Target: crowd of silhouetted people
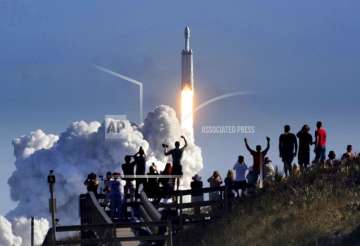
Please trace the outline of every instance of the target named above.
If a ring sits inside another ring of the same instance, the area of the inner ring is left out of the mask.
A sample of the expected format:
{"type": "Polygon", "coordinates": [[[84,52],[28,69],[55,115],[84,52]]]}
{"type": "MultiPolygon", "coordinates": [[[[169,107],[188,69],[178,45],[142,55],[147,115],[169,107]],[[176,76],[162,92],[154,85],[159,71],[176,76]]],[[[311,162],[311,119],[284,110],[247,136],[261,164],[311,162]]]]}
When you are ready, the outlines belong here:
{"type": "MultiPolygon", "coordinates": [[[[145,191],[148,198],[155,202],[160,202],[161,199],[171,199],[174,191],[179,189],[180,179],[183,174],[181,160],[187,144],[185,137],[181,136],[185,144],[180,148],[180,141],[175,141],[175,148],[169,150],[169,146],[163,143],[164,155],[172,157],[172,163],[167,163],[162,171],[159,171],[155,163],[151,164],[146,173],[146,154],[142,147],[133,155],[126,155],[121,166],[123,172],[107,172],[105,178],[99,176],[100,182],[95,173],[90,173],[84,183],[87,187],[87,190],[103,197],[102,204],[112,219],[120,218],[124,211],[124,204],[129,201],[136,201],[141,191],[145,191]]],[[[279,155],[283,163],[283,169],[285,177],[301,175],[313,166],[320,166],[330,168],[338,168],[349,161],[360,157],[353,153],[352,145],[348,145],[345,152],[339,160],[333,150],[326,152],[327,140],[327,132],[320,120],[316,125],[314,137],[310,134],[310,129],[309,125],[304,125],[296,135],[292,133],[289,125],[284,125],[284,131],[279,138],[279,155]],[[315,157],[312,162],[310,159],[311,146],[314,146],[315,157]],[[297,156],[297,164],[293,163],[297,156]]],[[[233,167],[227,171],[224,181],[218,171],[214,171],[207,181],[210,187],[220,187],[224,185],[230,189],[228,193],[229,198],[241,197],[250,194],[255,191],[257,187],[261,188],[268,183],[272,182],[278,172],[267,155],[270,148],[270,138],[266,137],[267,144],[264,150],[261,145],[256,145],[254,149],[250,147],[246,138],[244,140],[245,146],[252,158],[252,165],[247,165],[243,155],[238,156],[237,160],[233,167]]],[[[197,174],[192,177],[191,188],[192,202],[203,201],[204,197],[202,190],[203,184],[201,177],[197,174]]],[[[209,193],[209,200],[218,200],[223,198],[221,192],[215,191],[209,193]]]]}
{"type": "Polygon", "coordinates": [[[96,196],[102,200],[102,204],[112,219],[119,219],[126,211],[126,202],[133,202],[138,198],[141,191],[145,191],[146,195],[154,201],[158,202],[163,198],[170,199],[173,191],[179,188],[180,180],[182,174],[182,166],[181,161],[184,149],[187,147],[187,141],[185,137],[181,136],[185,144],[181,148],[179,140],[175,142],[175,148],[169,149],[168,144],[163,144],[164,156],[172,156],[172,163],[167,163],[162,171],[159,171],[156,164],[152,162],[146,174],[146,154],[142,147],[139,148],[138,152],[133,155],[125,155],[124,162],[121,166],[122,172],[107,172],[105,178],[102,176],[97,177],[96,173],[90,173],[87,177],[84,183],[88,192],[93,192],[96,196]]]}

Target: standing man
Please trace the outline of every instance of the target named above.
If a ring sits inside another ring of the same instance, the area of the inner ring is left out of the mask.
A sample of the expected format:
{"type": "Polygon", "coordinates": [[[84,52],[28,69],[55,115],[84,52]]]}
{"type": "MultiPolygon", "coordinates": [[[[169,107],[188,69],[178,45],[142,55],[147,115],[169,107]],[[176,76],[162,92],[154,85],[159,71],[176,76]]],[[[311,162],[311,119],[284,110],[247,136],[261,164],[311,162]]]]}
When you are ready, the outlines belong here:
{"type": "MultiPolygon", "coordinates": [[[[135,161],[136,169],[136,175],[145,175],[146,167],[146,156],[144,151],[142,147],[140,147],[139,150],[133,157],[135,161]]],[[[143,176],[142,178],[136,177],[136,195],[140,194],[139,193],[139,189],[141,183],[142,184],[144,189],[146,179],[143,176]]]]}
{"type": "Polygon", "coordinates": [[[270,138],[268,137],[266,137],[267,141],[267,145],[266,149],[262,151],[262,149],[261,145],[257,145],[256,148],[256,150],[252,150],[248,144],[247,140],[248,139],[244,138],[245,145],[248,151],[249,151],[253,158],[253,161],[252,172],[254,175],[255,184],[258,179],[259,175],[261,175],[260,186],[260,188],[262,188],[263,178],[263,169],[264,159],[270,147],[270,138]]]}
{"type": "Polygon", "coordinates": [[[293,160],[296,155],[298,146],[296,136],[292,133],[290,131],[290,126],[285,124],[284,129],[284,133],[280,135],[279,140],[279,149],[280,159],[281,157],[284,164],[284,172],[286,177],[291,174],[292,170],[292,164],[293,160]]]}
{"type": "MultiPolygon", "coordinates": [[[[178,141],[175,142],[175,148],[168,151],[168,145],[164,144],[163,145],[164,151],[164,155],[166,156],[171,155],[172,157],[173,165],[172,170],[172,174],[175,175],[181,176],[183,175],[181,161],[184,149],[187,147],[187,141],[184,136],[181,136],[181,137],[184,141],[184,146],[180,148],[180,142],[178,141]]],[[[179,189],[180,181],[180,177],[176,178],[177,182],[177,190],[179,189]]]]}
{"type": "Polygon", "coordinates": [[[313,141],[312,135],[309,133],[310,129],[310,128],[306,123],[302,128],[297,134],[297,136],[299,140],[298,162],[299,166],[300,164],[300,170],[302,174],[303,172],[303,171],[307,169],[307,168],[310,163],[310,145],[312,145],[313,141]]]}
{"type": "Polygon", "coordinates": [[[134,199],[134,188],[133,183],[134,177],[133,179],[134,174],[134,170],[135,162],[132,162],[132,156],[128,155],[126,155],[124,159],[126,163],[122,164],[123,176],[124,174],[125,178],[122,179],[124,179],[126,183],[124,187],[124,191],[125,201],[126,201],[128,194],[132,202],[134,199]],[[131,176],[130,177],[126,177],[127,176],[131,176]]]}
{"type": "Polygon", "coordinates": [[[325,128],[323,128],[321,120],[316,123],[317,129],[315,132],[315,150],[314,148],[315,153],[315,157],[314,161],[315,163],[319,163],[319,162],[323,165],[325,161],[326,157],[326,144],[327,134],[325,128]]]}
{"type": "Polygon", "coordinates": [[[235,185],[238,197],[239,195],[240,197],[238,189],[239,190],[240,188],[241,192],[241,195],[242,197],[246,189],[247,184],[246,181],[246,174],[248,170],[248,168],[244,161],[244,156],[240,155],[239,157],[238,155],[238,160],[235,164],[233,168],[233,169],[235,172],[235,185]]]}

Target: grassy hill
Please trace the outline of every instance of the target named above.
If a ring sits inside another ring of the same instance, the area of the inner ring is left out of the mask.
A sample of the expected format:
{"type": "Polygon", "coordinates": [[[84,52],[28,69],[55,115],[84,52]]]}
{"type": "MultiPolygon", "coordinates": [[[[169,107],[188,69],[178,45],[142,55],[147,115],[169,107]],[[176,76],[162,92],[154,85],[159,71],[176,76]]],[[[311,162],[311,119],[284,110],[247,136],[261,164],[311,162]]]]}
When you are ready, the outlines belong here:
{"type": "Polygon", "coordinates": [[[271,184],[265,189],[258,192],[254,195],[243,200],[234,205],[232,212],[219,221],[207,225],[190,228],[184,232],[184,245],[262,245],[360,245],[360,200],[360,160],[349,163],[349,169],[343,165],[341,170],[314,168],[307,173],[299,177],[292,177],[285,181],[279,179],[271,184]]]}

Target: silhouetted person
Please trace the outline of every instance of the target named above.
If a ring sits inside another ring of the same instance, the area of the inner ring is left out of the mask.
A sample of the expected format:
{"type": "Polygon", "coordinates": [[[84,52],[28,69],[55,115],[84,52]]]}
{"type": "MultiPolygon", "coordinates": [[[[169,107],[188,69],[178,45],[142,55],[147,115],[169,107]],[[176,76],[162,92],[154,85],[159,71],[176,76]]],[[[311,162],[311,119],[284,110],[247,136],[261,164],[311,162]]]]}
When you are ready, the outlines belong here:
{"type": "MultiPolygon", "coordinates": [[[[191,201],[194,202],[198,202],[203,201],[203,194],[201,191],[201,190],[203,187],[203,183],[200,176],[196,174],[196,175],[192,177],[192,181],[193,180],[190,185],[191,185],[191,201]]],[[[200,206],[196,206],[194,209],[194,213],[196,216],[200,215],[200,206]]]]}
{"type": "Polygon", "coordinates": [[[124,179],[126,183],[124,189],[125,198],[129,195],[131,200],[135,199],[134,198],[134,189],[133,182],[134,178],[131,178],[134,176],[134,172],[135,162],[131,162],[132,157],[128,155],[126,155],[124,159],[125,161],[125,162],[122,166],[123,173],[125,177],[123,179],[124,179]],[[126,177],[127,176],[133,176],[131,177],[126,177]]]}
{"type": "MultiPolygon", "coordinates": [[[[138,152],[133,156],[135,162],[136,168],[136,175],[145,175],[146,167],[146,156],[144,151],[142,147],[140,147],[138,152]]],[[[137,176],[136,181],[136,195],[140,194],[139,193],[139,189],[141,184],[143,185],[143,190],[146,179],[144,178],[138,178],[137,176]]]]}
{"type": "Polygon", "coordinates": [[[270,147],[270,138],[268,137],[266,137],[267,142],[267,146],[265,150],[263,152],[261,145],[257,145],[256,148],[256,150],[252,150],[248,144],[246,137],[244,140],[245,144],[245,145],[248,151],[249,151],[253,158],[253,161],[252,172],[256,179],[257,180],[262,171],[263,167],[264,159],[270,147]]]}
{"type": "Polygon", "coordinates": [[[326,166],[332,168],[339,168],[340,166],[341,161],[340,163],[340,161],[336,159],[336,155],[335,151],[331,150],[332,151],[329,151],[328,155],[328,159],[326,161],[326,166]]]}
{"type": "MultiPolygon", "coordinates": [[[[162,185],[164,194],[166,198],[169,198],[171,194],[174,190],[174,178],[166,177],[168,178],[160,178],[159,180],[162,185]]],[[[161,172],[161,176],[162,175],[170,176],[173,175],[173,172],[171,163],[167,163],[165,166],[164,170],[161,172]]]]}
{"type": "MultiPolygon", "coordinates": [[[[168,151],[168,146],[165,144],[163,144],[164,150],[164,155],[170,155],[172,156],[173,168],[172,166],[173,170],[172,171],[173,175],[177,175],[181,176],[183,175],[181,161],[184,149],[187,147],[187,141],[184,136],[181,136],[181,137],[184,141],[184,146],[180,148],[180,142],[178,141],[175,142],[175,148],[168,151]]],[[[179,189],[180,179],[181,178],[177,178],[176,180],[177,184],[177,189],[179,189]]]]}
{"type": "MultiPolygon", "coordinates": [[[[214,171],[211,177],[209,177],[207,181],[208,181],[211,188],[220,187],[222,183],[223,182],[221,177],[218,171],[214,171]]],[[[218,200],[220,197],[220,192],[216,191],[214,192],[210,192],[209,196],[209,200],[218,200]]]]}
{"type": "Polygon", "coordinates": [[[152,198],[156,200],[156,201],[160,199],[160,196],[159,191],[160,193],[159,187],[159,183],[158,178],[155,177],[159,175],[155,163],[152,163],[152,164],[149,168],[148,176],[152,176],[148,178],[145,188],[145,191],[149,198],[152,198]]]}
{"type": "Polygon", "coordinates": [[[99,183],[97,179],[97,177],[95,173],[91,173],[89,174],[88,174],[87,178],[84,182],[84,184],[87,188],[88,193],[89,192],[93,192],[96,196],[97,195],[97,191],[98,189],[99,183]]]}
{"type": "Polygon", "coordinates": [[[325,128],[323,128],[322,123],[321,121],[318,121],[316,125],[317,129],[315,132],[315,150],[314,148],[315,153],[315,157],[314,162],[324,164],[324,163],[326,156],[326,146],[327,134],[325,128]]]}
{"type": "Polygon", "coordinates": [[[234,164],[233,169],[235,172],[235,185],[238,196],[240,196],[238,189],[239,190],[240,188],[241,192],[241,196],[245,192],[247,184],[246,180],[246,176],[248,169],[248,168],[244,161],[244,156],[239,155],[238,158],[237,162],[234,164]]]}
{"type": "Polygon", "coordinates": [[[305,124],[302,128],[297,134],[297,136],[299,140],[298,162],[299,163],[301,172],[302,172],[307,169],[307,168],[310,163],[310,145],[312,145],[313,141],[312,135],[308,132],[311,130],[309,126],[305,124]]]}
{"type": "Polygon", "coordinates": [[[228,170],[226,177],[224,181],[225,182],[225,186],[228,192],[228,194],[227,192],[228,198],[234,198],[237,193],[234,189],[235,181],[234,174],[232,170],[228,170]]]}
{"type": "Polygon", "coordinates": [[[110,183],[112,179],[112,174],[109,170],[106,174],[104,181],[104,190],[103,188],[104,193],[109,193],[110,191],[110,183]]]}
{"type": "Polygon", "coordinates": [[[346,152],[342,155],[341,159],[342,161],[347,160],[345,161],[352,160],[355,158],[355,155],[352,150],[352,145],[347,145],[346,152]]]}
{"type": "Polygon", "coordinates": [[[289,125],[285,125],[284,129],[284,133],[280,135],[279,140],[279,153],[284,165],[284,172],[286,177],[291,174],[292,170],[292,164],[293,160],[296,155],[297,151],[297,146],[298,148],[296,136],[292,133],[290,131],[290,127],[289,125]]]}
{"type": "Polygon", "coordinates": [[[104,186],[103,191],[105,195],[104,204],[103,202],[104,207],[107,207],[109,204],[110,200],[111,184],[112,178],[112,174],[109,170],[106,174],[104,181],[104,186]]]}

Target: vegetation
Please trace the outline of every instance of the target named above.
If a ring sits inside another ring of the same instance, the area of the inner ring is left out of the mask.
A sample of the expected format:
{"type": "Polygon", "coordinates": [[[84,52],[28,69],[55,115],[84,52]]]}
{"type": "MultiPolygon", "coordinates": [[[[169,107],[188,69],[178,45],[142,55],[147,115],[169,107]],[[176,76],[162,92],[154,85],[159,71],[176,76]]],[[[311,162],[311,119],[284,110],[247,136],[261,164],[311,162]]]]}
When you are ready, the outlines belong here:
{"type": "Polygon", "coordinates": [[[184,245],[277,245],[360,245],[360,197],[360,159],[346,163],[342,163],[342,168],[327,168],[317,167],[298,177],[291,177],[285,180],[278,177],[263,190],[259,191],[254,195],[243,200],[234,205],[231,212],[223,219],[207,225],[188,228],[182,236],[184,245]]]}

